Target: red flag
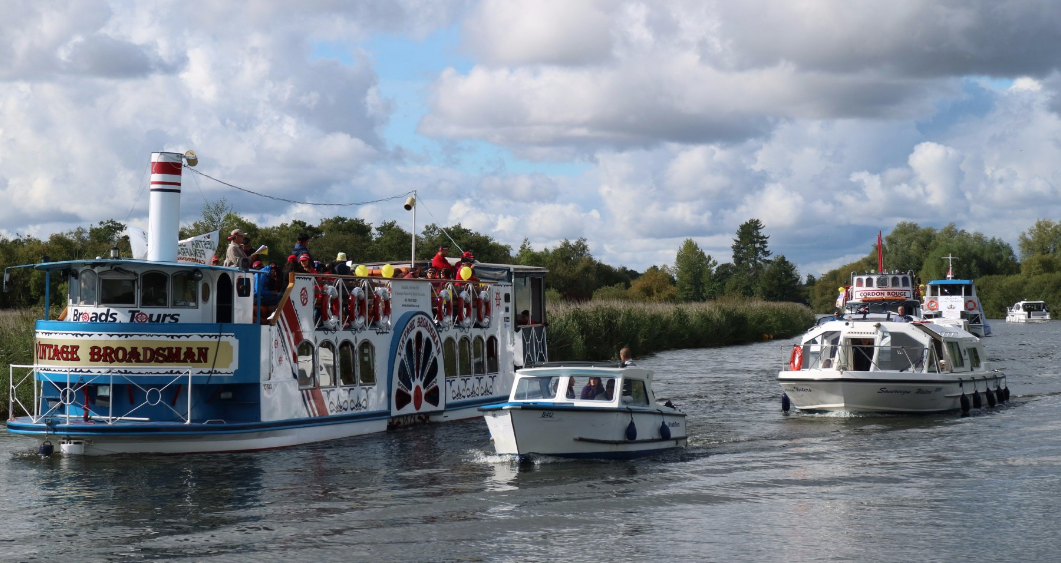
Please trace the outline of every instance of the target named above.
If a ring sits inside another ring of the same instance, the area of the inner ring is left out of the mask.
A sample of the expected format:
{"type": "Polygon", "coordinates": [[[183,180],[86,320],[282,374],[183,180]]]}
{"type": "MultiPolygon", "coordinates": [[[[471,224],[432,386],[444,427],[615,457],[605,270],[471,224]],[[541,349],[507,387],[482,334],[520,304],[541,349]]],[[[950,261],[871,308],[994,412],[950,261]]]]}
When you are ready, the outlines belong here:
{"type": "Polygon", "coordinates": [[[878,249],[878,272],[884,272],[883,266],[883,262],[882,243],[881,231],[879,231],[878,236],[878,243],[877,241],[878,249]]]}

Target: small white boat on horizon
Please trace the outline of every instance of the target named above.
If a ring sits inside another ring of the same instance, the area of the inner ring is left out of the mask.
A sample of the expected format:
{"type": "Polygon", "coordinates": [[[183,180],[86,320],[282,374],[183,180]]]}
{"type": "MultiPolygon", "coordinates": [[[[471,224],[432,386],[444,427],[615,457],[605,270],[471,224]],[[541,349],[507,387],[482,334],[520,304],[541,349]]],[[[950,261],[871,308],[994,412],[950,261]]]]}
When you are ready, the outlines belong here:
{"type": "Polygon", "coordinates": [[[604,366],[600,364],[559,363],[518,370],[508,403],[480,407],[489,428],[495,450],[500,455],[526,456],[530,454],[559,457],[592,458],[626,458],[646,455],[687,446],[686,415],[668,402],[658,403],[652,388],[652,372],[641,368],[604,366]]]}
{"type": "Polygon", "coordinates": [[[1007,309],[1006,322],[1017,323],[1037,323],[1050,321],[1051,317],[1044,301],[1019,301],[1012,307],[1007,309]]]}

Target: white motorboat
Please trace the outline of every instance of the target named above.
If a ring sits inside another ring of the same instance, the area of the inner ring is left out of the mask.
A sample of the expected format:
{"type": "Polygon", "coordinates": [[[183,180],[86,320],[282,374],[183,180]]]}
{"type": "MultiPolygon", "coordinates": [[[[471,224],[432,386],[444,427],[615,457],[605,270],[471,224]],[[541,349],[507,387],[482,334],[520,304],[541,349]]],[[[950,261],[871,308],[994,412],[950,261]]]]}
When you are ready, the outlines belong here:
{"type": "Polygon", "coordinates": [[[782,407],[787,411],[791,406],[808,411],[923,413],[994,406],[1009,399],[1004,374],[987,369],[981,340],[966,329],[966,319],[919,319],[912,273],[874,274],[853,274],[849,298],[843,303],[846,315],[841,319],[830,319],[811,328],[788,353],[788,365],[778,373],[783,392],[782,407]],[[915,314],[901,316],[897,314],[900,305],[915,314]],[[886,288],[881,290],[882,277],[887,277],[886,288]]]}
{"type": "MultiPolygon", "coordinates": [[[[927,285],[922,308],[923,315],[927,319],[941,319],[964,320],[968,326],[967,330],[980,337],[990,336],[991,329],[976,291],[973,280],[953,279],[953,269],[951,264],[948,268],[948,273],[946,279],[929,281],[927,285]]],[[[956,257],[948,256],[943,258],[951,261],[956,257]]]]}
{"type": "Polygon", "coordinates": [[[1006,322],[1019,323],[1032,323],[1045,322],[1052,319],[1044,301],[1019,301],[1012,307],[1007,309],[1006,322]]]}
{"type": "Polygon", "coordinates": [[[687,445],[686,415],[668,402],[658,403],[652,388],[652,371],[640,368],[565,363],[527,368],[517,371],[509,401],[502,404],[480,407],[489,428],[497,454],[524,456],[530,454],[561,457],[603,458],[621,458],[641,456],[687,445]]]}

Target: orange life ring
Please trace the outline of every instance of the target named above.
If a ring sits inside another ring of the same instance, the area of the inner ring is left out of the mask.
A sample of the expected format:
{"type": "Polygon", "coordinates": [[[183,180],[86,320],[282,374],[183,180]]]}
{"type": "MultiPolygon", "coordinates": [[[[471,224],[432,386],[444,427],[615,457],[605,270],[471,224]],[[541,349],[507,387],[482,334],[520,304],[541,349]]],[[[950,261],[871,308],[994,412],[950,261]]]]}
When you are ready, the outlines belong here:
{"type": "Polygon", "coordinates": [[[926,302],[926,309],[930,311],[937,311],[938,309],[938,304],[936,300],[935,299],[931,299],[926,302]]]}
{"type": "Polygon", "coordinates": [[[802,366],[803,358],[802,345],[794,345],[791,353],[789,366],[791,371],[797,371],[801,370],[802,366]]]}
{"type": "Polygon", "coordinates": [[[350,293],[348,301],[348,311],[352,314],[346,319],[347,325],[358,329],[365,325],[368,306],[367,305],[367,297],[361,287],[356,287],[350,293]]]}
{"type": "Polygon", "coordinates": [[[974,311],[978,308],[976,299],[967,299],[966,304],[965,302],[966,310],[969,311],[974,311]]]}
{"type": "Polygon", "coordinates": [[[437,299],[437,307],[435,320],[441,325],[446,326],[449,324],[451,313],[450,301],[447,293],[441,292],[437,299]]]}

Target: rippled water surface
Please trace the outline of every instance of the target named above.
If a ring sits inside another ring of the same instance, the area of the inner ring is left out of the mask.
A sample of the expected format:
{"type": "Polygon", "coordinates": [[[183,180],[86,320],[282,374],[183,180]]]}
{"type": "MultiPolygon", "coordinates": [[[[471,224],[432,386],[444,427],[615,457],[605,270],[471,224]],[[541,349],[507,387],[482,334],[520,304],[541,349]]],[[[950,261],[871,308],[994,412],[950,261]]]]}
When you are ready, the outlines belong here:
{"type": "Polygon", "coordinates": [[[690,444],[686,451],[635,461],[545,461],[520,465],[495,457],[482,419],[416,428],[326,444],[247,454],[41,459],[28,440],[0,433],[0,504],[6,512],[0,525],[0,561],[515,561],[1027,561],[1056,561],[1061,536],[1061,350],[1061,321],[1036,326],[993,322],[994,335],[985,340],[990,366],[1006,372],[1013,396],[1010,405],[961,416],[857,416],[782,414],[776,372],[787,358],[788,342],[774,341],[728,348],[667,352],[638,362],[657,373],[657,392],[689,413],[690,444]]]}

